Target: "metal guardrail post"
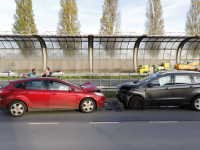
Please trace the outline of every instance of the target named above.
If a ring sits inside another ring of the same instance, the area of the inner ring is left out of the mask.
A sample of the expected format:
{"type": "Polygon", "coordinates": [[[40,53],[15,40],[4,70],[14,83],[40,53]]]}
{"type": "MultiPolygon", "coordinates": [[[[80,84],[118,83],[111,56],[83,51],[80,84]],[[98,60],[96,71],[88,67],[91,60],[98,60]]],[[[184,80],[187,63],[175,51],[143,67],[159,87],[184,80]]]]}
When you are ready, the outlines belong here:
{"type": "Polygon", "coordinates": [[[140,80],[140,74],[139,72],[138,80],[140,80]]]}
{"type": "Polygon", "coordinates": [[[98,86],[101,86],[101,72],[100,75],[100,85],[98,86]]]}
{"type": "Polygon", "coordinates": [[[121,74],[119,72],[119,84],[121,84],[121,74]]]}
{"type": "Polygon", "coordinates": [[[111,72],[110,75],[109,86],[111,86],[111,72]]]}
{"type": "Polygon", "coordinates": [[[20,74],[19,72],[18,79],[20,79],[20,74]]]}
{"type": "Polygon", "coordinates": [[[90,84],[91,82],[91,72],[90,74],[90,84]]]}
{"type": "Polygon", "coordinates": [[[70,83],[71,81],[71,73],[70,75],[70,83]]]}
{"type": "Polygon", "coordinates": [[[61,78],[61,72],[60,74],[60,80],[61,78]]]}
{"type": "Polygon", "coordinates": [[[8,83],[10,80],[10,73],[8,73],[8,83]]]}
{"type": "Polygon", "coordinates": [[[81,84],[81,73],[80,75],[80,86],[81,84]]]}
{"type": "Polygon", "coordinates": [[[129,83],[130,81],[130,71],[129,73],[129,83]]]}

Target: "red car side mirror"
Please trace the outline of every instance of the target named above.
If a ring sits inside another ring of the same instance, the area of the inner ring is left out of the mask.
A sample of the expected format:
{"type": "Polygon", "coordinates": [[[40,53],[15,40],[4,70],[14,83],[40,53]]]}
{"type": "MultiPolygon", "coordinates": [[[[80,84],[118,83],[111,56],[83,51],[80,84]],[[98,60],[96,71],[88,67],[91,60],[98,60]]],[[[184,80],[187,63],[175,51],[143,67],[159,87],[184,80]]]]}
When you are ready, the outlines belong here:
{"type": "Polygon", "coordinates": [[[70,87],[69,91],[74,91],[74,88],[72,87],[70,87]]]}

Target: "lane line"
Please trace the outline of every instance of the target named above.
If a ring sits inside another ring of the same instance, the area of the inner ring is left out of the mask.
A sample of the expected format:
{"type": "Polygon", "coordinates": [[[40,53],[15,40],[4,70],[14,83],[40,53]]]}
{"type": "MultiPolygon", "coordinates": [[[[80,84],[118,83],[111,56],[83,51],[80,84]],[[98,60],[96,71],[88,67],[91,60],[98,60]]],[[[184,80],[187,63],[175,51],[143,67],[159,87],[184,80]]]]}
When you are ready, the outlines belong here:
{"type": "Polygon", "coordinates": [[[149,123],[179,123],[179,121],[149,121],[149,123]]]}
{"type": "Polygon", "coordinates": [[[59,123],[60,122],[56,122],[52,123],[50,122],[48,123],[29,123],[27,124],[34,125],[58,125],[59,123]]]}
{"type": "Polygon", "coordinates": [[[89,124],[117,124],[121,122],[119,122],[89,122],[89,124]]]}

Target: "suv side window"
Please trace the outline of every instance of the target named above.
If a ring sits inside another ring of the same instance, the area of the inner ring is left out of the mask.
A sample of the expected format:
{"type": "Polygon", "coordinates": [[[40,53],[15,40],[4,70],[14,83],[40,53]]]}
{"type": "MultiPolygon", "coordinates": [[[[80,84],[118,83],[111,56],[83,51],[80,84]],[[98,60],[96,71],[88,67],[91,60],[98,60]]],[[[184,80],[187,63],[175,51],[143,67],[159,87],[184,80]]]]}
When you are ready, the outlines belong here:
{"type": "Polygon", "coordinates": [[[192,80],[190,76],[191,75],[175,75],[175,82],[176,86],[178,84],[192,84],[192,80]]]}
{"type": "Polygon", "coordinates": [[[25,87],[25,82],[21,82],[23,83],[18,83],[14,85],[14,87],[20,89],[24,89],[25,87]]]}
{"type": "Polygon", "coordinates": [[[66,84],[59,82],[55,81],[51,81],[50,79],[49,84],[49,90],[53,90],[64,91],[69,91],[70,90],[70,86],[69,86],[66,84]]]}
{"type": "Polygon", "coordinates": [[[36,80],[32,81],[28,81],[25,87],[25,89],[41,90],[45,90],[45,81],[43,80],[36,80]]]}
{"type": "Polygon", "coordinates": [[[195,83],[200,83],[200,76],[193,76],[195,83]]]}
{"type": "Polygon", "coordinates": [[[159,86],[172,85],[171,80],[172,79],[171,74],[170,76],[166,76],[158,78],[152,81],[151,84],[152,82],[154,86],[159,86]]]}

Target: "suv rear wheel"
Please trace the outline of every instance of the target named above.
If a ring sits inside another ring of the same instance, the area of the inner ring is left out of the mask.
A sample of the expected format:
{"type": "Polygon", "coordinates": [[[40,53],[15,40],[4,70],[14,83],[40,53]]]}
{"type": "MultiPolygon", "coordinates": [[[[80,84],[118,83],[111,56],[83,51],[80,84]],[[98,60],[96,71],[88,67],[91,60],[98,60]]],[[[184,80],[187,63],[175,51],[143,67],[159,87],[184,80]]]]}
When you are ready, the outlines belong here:
{"type": "Polygon", "coordinates": [[[19,117],[23,116],[27,109],[26,105],[22,102],[20,101],[14,101],[10,103],[9,106],[9,111],[11,115],[15,117],[19,117]]]}
{"type": "Polygon", "coordinates": [[[129,104],[129,108],[133,110],[143,110],[145,105],[145,104],[144,100],[140,97],[138,96],[134,96],[136,97],[131,98],[129,104]]]}
{"type": "Polygon", "coordinates": [[[194,100],[192,102],[192,106],[194,110],[200,111],[200,97],[198,97],[194,98],[194,100]]]}

